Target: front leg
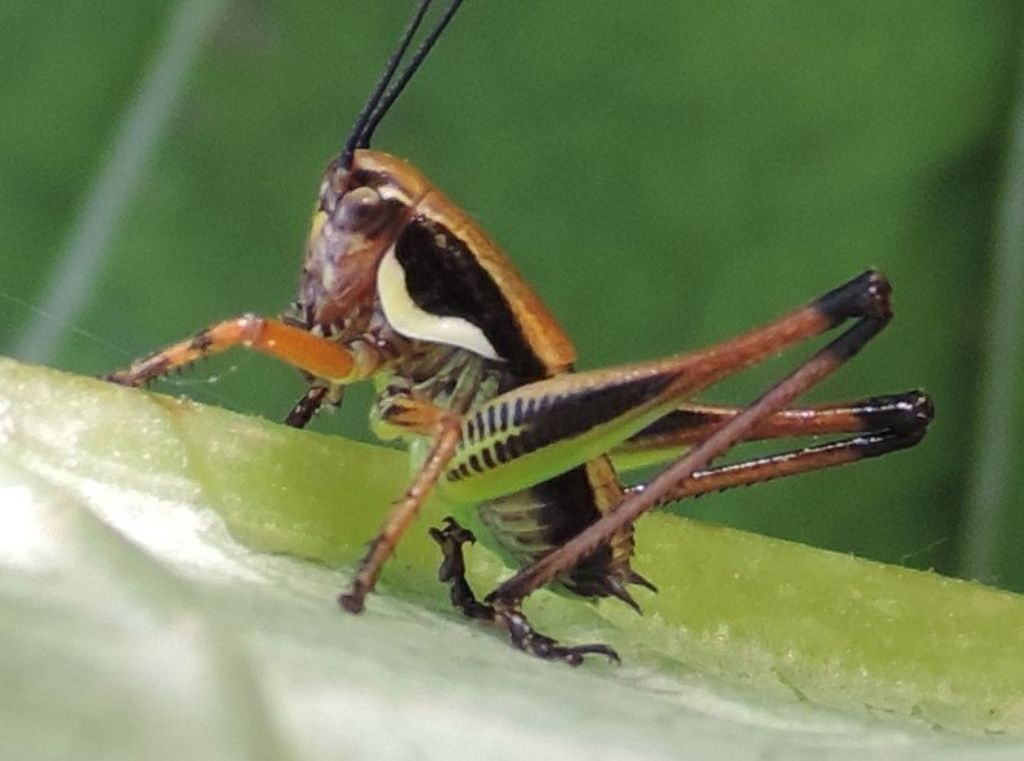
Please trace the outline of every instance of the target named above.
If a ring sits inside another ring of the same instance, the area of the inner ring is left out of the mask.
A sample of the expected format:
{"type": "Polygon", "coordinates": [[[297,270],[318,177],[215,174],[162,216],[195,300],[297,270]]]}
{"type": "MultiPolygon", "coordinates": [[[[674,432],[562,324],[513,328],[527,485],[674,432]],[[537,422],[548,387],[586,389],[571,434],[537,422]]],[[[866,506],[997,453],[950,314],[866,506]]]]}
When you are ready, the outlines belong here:
{"type": "Polygon", "coordinates": [[[376,349],[367,343],[359,342],[346,346],[277,320],[248,314],[217,323],[197,333],[192,337],[136,361],[127,369],[108,374],[105,379],[125,386],[139,386],[206,357],[239,346],[270,355],[311,375],[338,383],[348,383],[368,377],[381,366],[382,358],[376,349]]]}
{"type": "Polygon", "coordinates": [[[514,646],[536,657],[548,660],[559,660],[573,666],[579,666],[587,654],[601,654],[618,664],[619,658],[614,649],[602,644],[589,644],[574,646],[561,645],[555,640],[534,630],[519,607],[501,606],[480,602],[476,597],[465,576],[465,565],[462,546],[476,541],[473,533],[462,527],[453,518],[447,517],[442,528],[430,528],[430,535],[441,548],[443,558],[438,574],[439,580],[450,585],[450,598],[454,607],[470,618],[487,622],[508,632],[514,646]]]}

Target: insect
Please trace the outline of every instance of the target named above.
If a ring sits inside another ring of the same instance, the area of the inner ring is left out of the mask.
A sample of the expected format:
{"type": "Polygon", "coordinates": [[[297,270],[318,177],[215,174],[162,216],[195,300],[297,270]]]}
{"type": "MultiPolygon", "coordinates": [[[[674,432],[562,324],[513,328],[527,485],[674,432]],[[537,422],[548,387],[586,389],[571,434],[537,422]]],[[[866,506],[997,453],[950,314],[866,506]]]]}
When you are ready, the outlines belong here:
{"type": "Polygon", "coordinates": [[[385,563],[435,487],[495,543],[519,571],[481,600],[466,581],[463,548],[476,536],[451,517],[430,533],[442,550],[441,579],[449,585],[452,604],[465,615],[505,629],[514,645],[536,656],[577,665],[590,653],[617,659],[616,651],[604,644],[565,645],[533,629],[522,611],[522,600],[539,587],[551,584],[585,598],[614,597],[637,609],[629,585],[654,586],[632,569],[634,521],[647,510],[674,500],[848,463],[912,446],[922,439],[934,410],[927,395],[914,391],[831,406],[791,407],[794,400],[856,354],[890,320],[889,284],[881,274],[870,270],[773,322],[701,351],[607,369],[574,373],[575,349],[550,312],[486,233],[409,163],[369,147],[375,131],[456,13],[462,0],[451,0],[401,68],[432,1],[422,0],[337,157],[328,165],[321,183],[295,303],[278,320],[250,314],[220,322],[108,376],[114,382],[135,387],[206,356],[240,346],[269,354],[303,371],[309,386],[285,422],[303,428],[324,404],[339,404],[346,385],[372,379],[378,391],[370,417],[379,436],[407,438],[418,471],[395,504],[339,601],[345,611],[360,612],[385,563]],[[843,327],[839,336],[746,407],[711,406],[688,401],[707,387],[804,340],[843,327]],[[712,461],[740,441],[835,434],[839,439],[717,468],[712,461]],[[624,487],[609,454],[646,452],[672,463],[648,484],[624,487]]]}

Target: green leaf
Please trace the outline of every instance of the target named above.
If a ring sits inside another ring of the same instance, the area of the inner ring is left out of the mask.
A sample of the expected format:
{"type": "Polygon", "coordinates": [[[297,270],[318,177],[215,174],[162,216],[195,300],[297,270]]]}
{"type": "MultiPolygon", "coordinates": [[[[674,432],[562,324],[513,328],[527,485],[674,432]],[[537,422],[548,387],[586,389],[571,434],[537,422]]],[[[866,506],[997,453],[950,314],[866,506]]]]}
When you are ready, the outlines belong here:
{"type": "MultiPolygon", "coordinates": [[[[838,758],[951,758],[969,750],[1016,758],[1020,745],[957,735],[1024,734],[1024,600],[1010,593],[664,515],[647,516],[639,525],[639,569],[662,587],[659,595],[644,595],[642,618],[615,602],[592,605],[541,591],[527,608],[539,627],[568,641],[606,641],[618,648],[626,663],[617,668],[595,659],[577,670],[524,657],[494,635],[448,610],[445,590],[432,579],[438,558],[423,529],[444,514],[436,504],[404,542],[362,617],[343,615],[332,600],[347,575],[323,565],[350,567],[406,478],[402,453],[273,425],[262,420],[6,361],[0,365],[0,752],[3,758],[261,758],[384,757],[753,758],[767,753],[838,758]]],[[[472,578],[481,590],[506,572],[485,549],[472,549],[472,578]]]]}

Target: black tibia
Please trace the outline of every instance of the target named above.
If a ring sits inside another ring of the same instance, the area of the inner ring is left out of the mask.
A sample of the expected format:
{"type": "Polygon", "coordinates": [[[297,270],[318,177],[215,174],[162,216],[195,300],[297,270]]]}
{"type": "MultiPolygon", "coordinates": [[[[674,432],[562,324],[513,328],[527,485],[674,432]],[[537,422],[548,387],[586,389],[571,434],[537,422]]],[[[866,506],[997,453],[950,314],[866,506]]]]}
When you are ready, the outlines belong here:
{"type": "Polygon", "coordinates": [[[337,390],[321,385],[312,385],[296,403],[286,417],[284,423],[289,426],[301,429],[307,426],[325,404],[335,408],[341,404],[343,388],[339,386],[337,390]]]}
{"type": "Polygon", "coordinates": [[[439,580],[450,585],[450,598],[454,607],[470,618],[485,621],[507,631],[514,646],[536,657],[548,660],[559,660],[573,666],[579,666],[587,654],[603,655],[613,662],[620,662],[617,654],[611,647],[601,644],[590,644],[574,646],[560,645],[557,641],[534,630],[525,616],[518,608],[478,601],[465,577],[465,566],[462,545],[475,542],[473,533],[462,527],[451,517],[446,517],[442,528],[430,528],[429,534],[441,548],[443,556],[438,575],[439,580]]]}
{"type": "Polygon", "coordinates": [[[327,394],[327,388],[322,386],[311,386],[296,403],[285,419],[284,424],[301,429],[306,427],[319,410],[327,394]]]}

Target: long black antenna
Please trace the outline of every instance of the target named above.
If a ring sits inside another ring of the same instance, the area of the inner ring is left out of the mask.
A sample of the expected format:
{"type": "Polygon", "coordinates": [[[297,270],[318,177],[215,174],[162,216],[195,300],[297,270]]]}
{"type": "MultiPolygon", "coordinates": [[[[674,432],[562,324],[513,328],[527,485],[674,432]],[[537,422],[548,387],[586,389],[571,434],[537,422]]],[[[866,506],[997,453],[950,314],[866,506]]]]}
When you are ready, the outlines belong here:
{"type": "Polygon", "coordinates": [[[422,0],[418,9],[388,61],[367,101],[358,115],[354,123],[341,154],[341,163],[346,169],[350,167],[353,154],[359,143],[368,121],[394,74],[431,3],[433,0],[422,0]]]}
{"type": "Polygon", "coordinates": [[[371,94],[355,122],[340,156],[341,166],[350,168],[356,148],[367,148],[375,129],[423,62],[461,4],[463,0],[453,0],[449,5],[413,56],[396,81],[392,84],[395,73],[432,1],[422,0],[420,5],[385,67],[371,94]]]}
{"type": "Polygon", "coordinates": [[[459,8],[463,0],[453,0],[414,55],[408,66],[404,70],[398,79],[386,92],[374,110],[365,127],[358,147],[368,147],[370,139],[379,123],[396,100],[424,60],[459,8]]]}

